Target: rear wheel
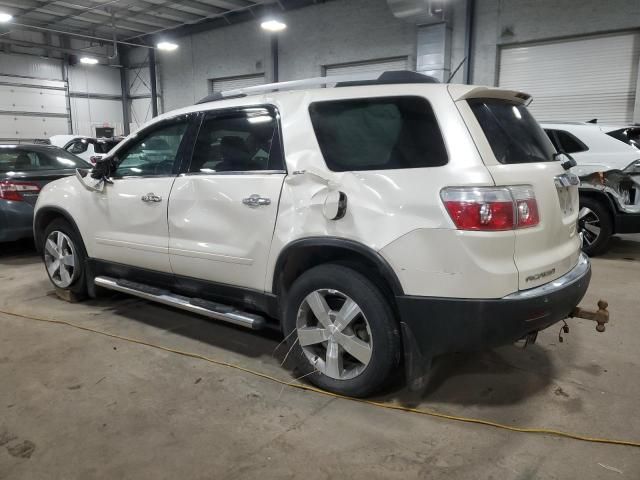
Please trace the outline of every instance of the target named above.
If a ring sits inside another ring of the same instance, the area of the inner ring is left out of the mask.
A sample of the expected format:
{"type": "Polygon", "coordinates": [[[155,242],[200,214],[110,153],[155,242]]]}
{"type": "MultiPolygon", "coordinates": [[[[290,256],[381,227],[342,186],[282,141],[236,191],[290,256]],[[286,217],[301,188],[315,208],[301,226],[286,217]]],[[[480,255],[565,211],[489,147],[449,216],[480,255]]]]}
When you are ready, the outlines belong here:
{"type": "Polygon", "coordinates": [[[70,291],[78,295],[86,295],[85,267],[86,253],[81,239],[73,227],[65,219],[56,219],[45,228],[42,247],[43,257],[47,273],[53,285],[60,289],[70,291]]]}
{"type": "Polygon", "coordinates": [[[590,256],[595,256],[603,253],[607,250],[613,231],[613,222],[608,208],[599,200],[591,198],[581,198],[578,219],[578,229],[583,238],[583,251],[590,256]]]}
{"type": "Polygon", "coordinates": [[[391,308],[380,291],[365,277],[353,270],[340,265],[329,264],[316,267],[305,273],[295,281],[288,295],[284,321],[284,332],[287,337],[293,357],[302,374],[318,387],[337,393],[359,397],[370,395],[385,385],[398,365],[401,351],[399,330],[391,308]]]}

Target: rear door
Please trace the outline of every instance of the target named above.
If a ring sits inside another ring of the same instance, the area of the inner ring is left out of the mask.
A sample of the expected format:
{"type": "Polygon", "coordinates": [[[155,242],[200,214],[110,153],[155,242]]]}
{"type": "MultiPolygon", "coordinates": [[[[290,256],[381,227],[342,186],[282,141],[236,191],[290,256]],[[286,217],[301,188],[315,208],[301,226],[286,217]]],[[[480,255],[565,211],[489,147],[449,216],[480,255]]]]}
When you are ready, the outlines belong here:
{"type": "Polygon", "coordinates": [[[191,162],[186,171],[176,179],[169,203],[169,256],[174,274],[263,291],[267,261],[273,235],[283,181],[286,175],[281,146],[277,112],[272,107],[253,107],[207,113],[202,122],[194,148],[191,162]]]}
{"type": "Polygon", "coordinates": [[[580,251],[580,241],[576,229],[578,210],[578,185],[577,178],[564,170],[560,161],[554,160],[554,147],[542,129],[529,112],[523,102],[528,96],[512,92],[489,90],[489,94],[485,96],[480,92],[458,101],[458,107],[463,114],[485,163],[497,186],[522,186],[536,197],[539,217],[538,226],[515,229],[514,261],[519,273],[519,289],[528,289],[548,282],[563,275],[576,265],[580,251]]]}

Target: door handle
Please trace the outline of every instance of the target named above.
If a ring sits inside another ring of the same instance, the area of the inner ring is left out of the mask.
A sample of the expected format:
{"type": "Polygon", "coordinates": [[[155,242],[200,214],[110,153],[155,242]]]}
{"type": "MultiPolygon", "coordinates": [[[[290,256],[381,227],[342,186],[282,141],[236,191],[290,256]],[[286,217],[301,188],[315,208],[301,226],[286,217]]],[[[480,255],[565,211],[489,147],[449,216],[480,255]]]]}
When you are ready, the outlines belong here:
{"type": "Polygon", "coordinates": [[[245,205],[249,207],[254,208],[261,206],[266,206],[271,204],[271,200],[269,198],[263,197],[257,194],[253,194],[248,197],[243,199],[242,202],[245,205]]]}
{"type": "Polygon", "coordinates": [[[155,194],[151,192],[147,194],[142,196],[141,199],[144,202],[160,202],[162,201],[162,197],[155,194]]]}

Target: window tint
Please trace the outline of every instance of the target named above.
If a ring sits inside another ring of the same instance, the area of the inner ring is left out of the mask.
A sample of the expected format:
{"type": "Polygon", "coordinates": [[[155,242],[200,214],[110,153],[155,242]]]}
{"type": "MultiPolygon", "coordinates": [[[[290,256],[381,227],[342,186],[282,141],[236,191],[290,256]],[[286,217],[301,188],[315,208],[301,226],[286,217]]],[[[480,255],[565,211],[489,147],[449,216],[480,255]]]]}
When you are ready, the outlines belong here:
{"type": "Polygon", "coordinates": [[[235,113],[205,118],[201,126],[196,142],[189,172],[212,173],[221,172],[279,170],[284,169],[279,139],[278,125],[275,116],[266,109],[262,108],[253,108],[241,113],[235,113]]]}
{"type": "Polygon", "coordinates": [[[91,168],[91,165],[81,159],[70,154],[63,149],[42,147],[34,147],[33,150],[6,148],[0,148],[0,172],[19,171],[31,171],[82,168],[91,168]]]}
{"type": "Polygon", "coordinates": [[[321,151],[329,169],[336,171],[376,170],[433,167],[445,165],[448,161],[444,142],[433,111],[426,99],[419,97],[383,97],[381,98],[359,99],[319,102],[311,104],[309,108],[311,120],[321,151]]]}
{"type": "Polygon", "coordinates": [[[588,150],[588,147],[572,134],[566,131],[560,130],[556,130],[555,133],[558,142],[562,148],[563,151],[570,154],[575,153],[586,151],[588,150]]]}
{"type": "Polygon", "coordinates": [[[509,101],[497,99],[470,99],[468,102],[486,137],[496,158],[500,163],[507,164],[553,161],[553,146],[544,132],[525,106],[509,101]]]}
{"type": "Polygon", "coordinates": [[[134,176],[164,176],[172,174],[174,165],[179,147],[187,127],[187,121],[163,126],[143,135],[141,139],[126,147],[122,153],[118,153],[117,157],[119,161],[115,177],[134,176]]]}

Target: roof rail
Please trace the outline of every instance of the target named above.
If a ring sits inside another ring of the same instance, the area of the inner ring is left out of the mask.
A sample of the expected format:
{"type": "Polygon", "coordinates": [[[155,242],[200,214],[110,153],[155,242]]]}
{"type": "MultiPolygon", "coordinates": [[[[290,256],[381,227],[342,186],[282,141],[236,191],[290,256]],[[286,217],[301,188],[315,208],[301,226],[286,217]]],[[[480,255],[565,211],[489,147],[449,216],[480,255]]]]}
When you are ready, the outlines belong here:
{"type": "Polygon", "coordinates": [[[243,97],[249,95],[275,91],[283,91],[320,86],[333,85],[337,87],[372,85],[397,84],[408,83],[440,83],[435,78],[414,72],[410,71],[388,71],[384,72],[374,72],[311,78],[259,85],[218,92],[207,96],[195,103],[197,104],[206,103],[219,100],[243,97]]]}

